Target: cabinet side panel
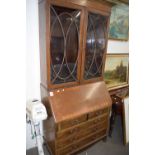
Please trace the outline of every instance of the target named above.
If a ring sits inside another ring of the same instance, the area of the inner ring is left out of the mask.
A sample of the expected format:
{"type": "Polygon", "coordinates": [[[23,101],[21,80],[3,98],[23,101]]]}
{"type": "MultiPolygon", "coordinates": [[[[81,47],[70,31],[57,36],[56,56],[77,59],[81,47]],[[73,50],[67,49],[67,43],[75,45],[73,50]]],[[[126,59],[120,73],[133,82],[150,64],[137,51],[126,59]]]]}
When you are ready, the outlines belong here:
{"type": "Polygon", "coordinates": [[[40,71],[41,75],[41,82],[46,88],[47,86],[47,68],[46,53],[46,5],[45,1],[43,1],[39,3],[39,36],[40,52],[40,65],[41,73],[40,71]]]}
{"type": "Polygon", "coordinates": [[[42,100],[50,95],[49,94],[49,93],[47,89],[42,85],[40,85],[41,95],[41,100],[42,100]]]}
{"type": "Polygon", "coordinates": [[[48,119],[43,121],[43,133],[44,139],[48,145],[49,148],[51,152],[55,155],[56,155],[55,150],[55,126],[53,117],[49,117],[48,119]]]}

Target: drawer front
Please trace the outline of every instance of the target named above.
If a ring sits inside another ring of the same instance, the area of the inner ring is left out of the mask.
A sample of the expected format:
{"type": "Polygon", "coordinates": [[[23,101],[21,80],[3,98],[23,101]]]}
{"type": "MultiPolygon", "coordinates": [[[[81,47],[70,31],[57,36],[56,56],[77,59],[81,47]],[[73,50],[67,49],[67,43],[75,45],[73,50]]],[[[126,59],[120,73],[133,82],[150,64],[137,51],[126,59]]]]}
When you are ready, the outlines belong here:
{"type": "Polygon", "coordinates": [[[88,116],[89,119],[100,116],[101,115],[105,114],[109,112],[109,108],[104,108],[106,109],[101,109],[94,112],[89,113],[88,116]]]}
{"type": "Polygon", "coordinates": [[[58,139],[56,143],[58,149],[59,148],[63,148],[67,146],[68,145],[70,145],[74,142],[78,141],[84,137],[88,136],[96,132],[97,131],[101,130],[102,129],[107,129],[108,122],[106,121],[102,122],[98,122],[100,123],[93,125],[95,126],[92,126],[86,129],[86,127],[84,130],[77,134],[70,136],[68,136],[68,137],[64,139],[60,139],[60,140],[58,139]]]}
{"type": "Polygon", "coordinates": [[[73,151],[78,149],[79,147],[80,149],[80,145],[79,144],[75,144],[71,146],[57,152],[59,153],[56,154],[61,155],[70,155],[73,151]]]}
{"type": "Polygon", "coordinates": [[[70,136],[76,135],[84,130],[85,130],[91,126],[95,126],[94,125],[99,123],[101,122],[108,121],[108,115],[103,115],[103,116],[95,118],[95,119],[88,121],[80,125],[79,125],[76,127],[71,128],[66,130],[67,131],[58,132],[56,133],[56,137],[59,139],[63,139],[70,136]]]}
{"type": "Polygon", "coordinates": [[[77,118],[71,120],[65,121],[61,123],[58,125],[60,130],[61,130],[74,126],[79,124],[87,120],[87,115],[82,115],[84,116],[81,116],[77,118]]]}
{"type": "Polygon", "coordinates": [[[90,125],[97,124],[101,122],[103,123],[104,121],[108,121],[108,114],[106,114],[100,117],[97,117],[94,119],[89,123],[90,125]]]}
{"type": "Polygon", "coordinates": [[[99,139],[105,136],[106,134],[106,129],[102,130],[101,130],[93,135],[90,136],[78,142],[73,144],[73,145],[70,146],[65,148],[66,149],[62,149],[58,151],[58,155],[68,155],[76,151],[77,151],[82,148],[94,142],[94,141],[99,139]]]}

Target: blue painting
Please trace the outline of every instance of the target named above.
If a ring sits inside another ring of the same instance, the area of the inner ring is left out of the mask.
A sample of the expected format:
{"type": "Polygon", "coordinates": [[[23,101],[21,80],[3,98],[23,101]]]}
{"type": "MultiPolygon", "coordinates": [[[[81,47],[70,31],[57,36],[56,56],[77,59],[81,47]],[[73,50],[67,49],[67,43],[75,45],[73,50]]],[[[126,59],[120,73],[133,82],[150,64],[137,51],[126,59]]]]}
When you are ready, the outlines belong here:
{"type": "Polygon", "coordinates": [[[109,35],[109,39],[124,40],[128,40],[129,30],[129,6],[124,4],[121,4],[117,5],[113,7],[112,6],[112,11],[110,19],[110,26],[109,35]]]}

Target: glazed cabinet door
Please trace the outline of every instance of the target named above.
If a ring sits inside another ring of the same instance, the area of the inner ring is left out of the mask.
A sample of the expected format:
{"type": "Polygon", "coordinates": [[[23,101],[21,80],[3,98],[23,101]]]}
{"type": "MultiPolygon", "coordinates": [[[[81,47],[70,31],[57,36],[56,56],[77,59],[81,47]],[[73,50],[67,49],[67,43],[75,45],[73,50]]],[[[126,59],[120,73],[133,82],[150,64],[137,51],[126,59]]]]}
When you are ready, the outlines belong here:
{"type": "Polygon", "coordinates": [[[49,57],[50,61],[49,66],[49,70],[50,72],[48,76],[49,76],[50,85],[54,88],[63,87],[69,85],[74,85],[79,83],[80,79],[80,48],[82,43],[81,39],[82,15],[83,17],[82,9],[74,7],[62,6],[50,4],[50,13],[49,17],[50,21],[49,23],[50,27],[49,46],[49,57]]]}
{"type": "Polygon", "coordinates": [[[87,11],[85,14],[86,14],[86,19],[87,23],[85,27],[85,32],[84,36],[85,36],[83,47],[84,45],[83,52],[82,71],[82,77],[81,75],[82,82],[91,82],[101,80],[103,80],[103,72],[104,68],[105,60],[107,45],[107,38],[109,18],[108,16],[97,13],[95,13],[87,11]]]}

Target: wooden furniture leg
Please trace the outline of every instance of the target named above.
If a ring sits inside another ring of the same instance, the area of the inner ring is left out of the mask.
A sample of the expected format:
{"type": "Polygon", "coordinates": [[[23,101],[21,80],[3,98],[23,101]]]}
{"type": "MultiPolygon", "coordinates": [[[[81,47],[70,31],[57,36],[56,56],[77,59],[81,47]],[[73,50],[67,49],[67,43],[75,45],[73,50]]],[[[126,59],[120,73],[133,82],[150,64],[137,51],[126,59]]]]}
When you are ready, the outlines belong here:
{"type": "Polygon", "coordinates": [[[121,117],[121,122],[122,124],[123,117],[122,113],[123,115],[123,105],[122,98],[115,95],[113,95],[111,96],[112,100],[112,114],[110,119],[110,123],[109,136],[111,137],[112,136],[112,132],[114,127],[115,119],[116,115],[120,115],[121,117]]]}
{"type": "Polygon", "coordinates": [[[112,113],[110,119],[110,123],[109,136],[112,137],[112,133],[114,126],[116,113],[116,105],[114,103],[112,106],[112,113]]]}

